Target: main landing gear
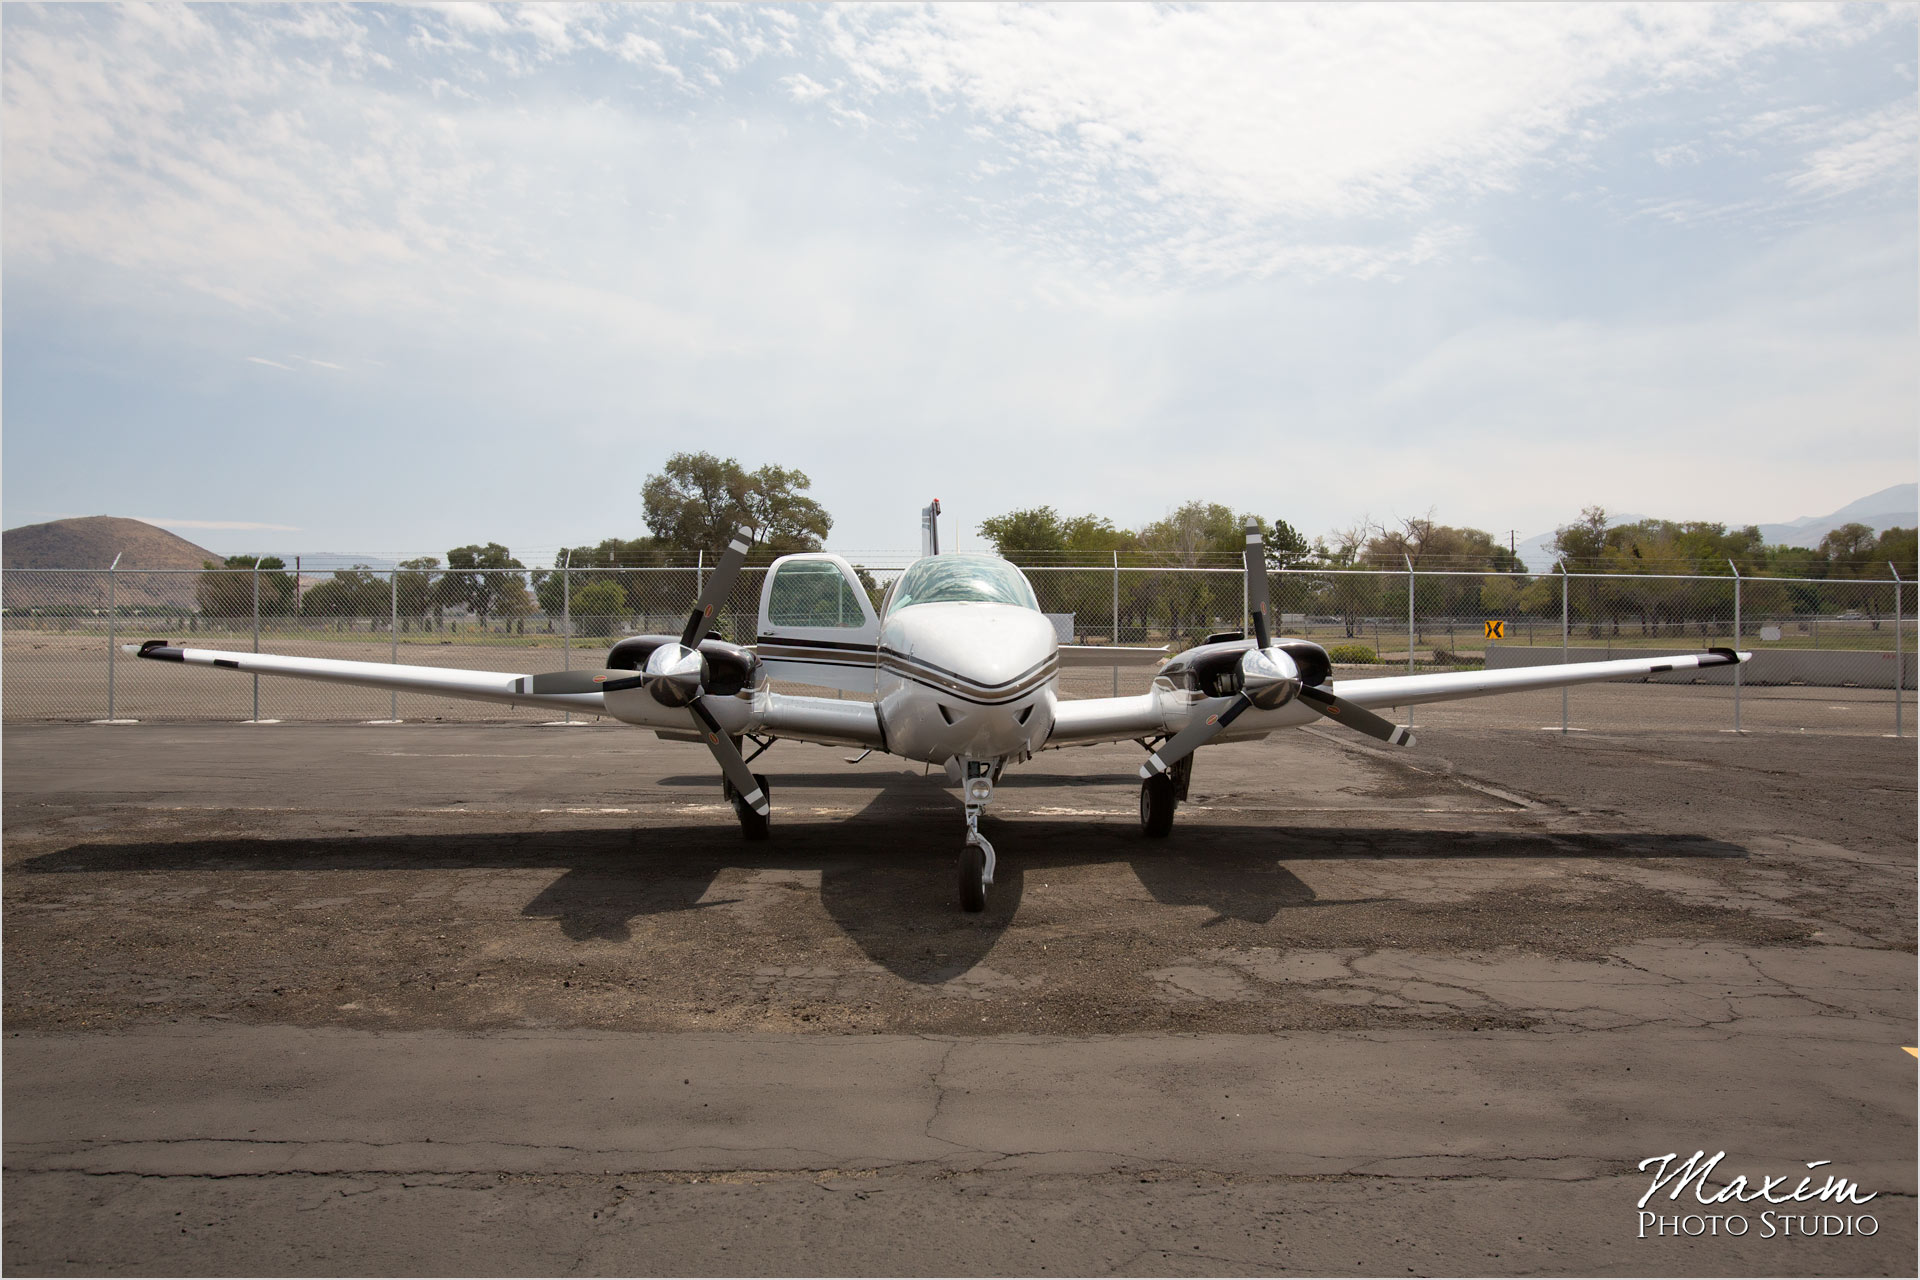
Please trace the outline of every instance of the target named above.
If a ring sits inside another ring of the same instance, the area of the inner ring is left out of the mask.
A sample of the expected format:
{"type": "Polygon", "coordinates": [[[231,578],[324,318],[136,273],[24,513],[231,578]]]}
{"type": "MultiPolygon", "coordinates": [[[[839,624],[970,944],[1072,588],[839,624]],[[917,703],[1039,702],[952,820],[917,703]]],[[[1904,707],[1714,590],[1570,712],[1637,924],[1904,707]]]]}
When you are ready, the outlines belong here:
{"type": "MultiPolygon", "coordinates": [[[[750,841],[764,841],[770,838],[770,816],[764,816],[748,805],[729,780],[723,779],[723,794],[732,806],[741,825],[743,837],[750,841]]],[[[765,776],[755,772],[753,777],[756,784],[769,800],[771,796],[770,786],[765,776]]]]}
{"type": "Polygon", "coordinates": [[[991,800],[994,782],[994,768],[988,761],[964,761],[962,782],[967,833],[959,861],[959,895],[963,910],[969,913],[979,913],[985,910],[987,887],[993,883],[996,861],[995,851],[989,841],[978,832],[978,824],[982,811],[991,800]]]}
{"type": "Polygon", "coordinates": [[[1140,814],[1143,833],[1150,838],[1165,838],[1171,833],[1177,804],[1186,799],[1191,776],[1193,756],[1189,754],[1175,763],[1167,773],[1155,775],[1143,781],[1140,796],[1140,814]]]}
{"type": "MultiPolygon", "coordinates": [[[[763,815],[746,802],[729,777],[723,774],[722,781],[723,795],[733,808],[740,823],[744,840],[753,841],[764,841],[770,838],[770,812],[771,788],[765,775],[754,773],[750,776],[768,803],[769,814],[763,815]]],[[[777,739],[768,737],[751,737],[757,748],[751,755],[745,756],[741,763],[749,765],[772,746],[777,739]]],[[[735,737],[731,741],[735,753],[739,753],[747,738],[735,737]]]]}

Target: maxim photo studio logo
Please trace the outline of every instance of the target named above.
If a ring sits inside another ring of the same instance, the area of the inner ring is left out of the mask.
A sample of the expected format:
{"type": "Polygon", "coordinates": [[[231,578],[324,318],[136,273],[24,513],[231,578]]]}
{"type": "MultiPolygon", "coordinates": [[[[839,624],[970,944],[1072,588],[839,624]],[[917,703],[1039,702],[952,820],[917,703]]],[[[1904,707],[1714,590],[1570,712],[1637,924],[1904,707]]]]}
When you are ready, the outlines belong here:
{"type": "Polygon", "coordinates": [[[1744,1172],[1717,1186],[1709,1183],[1726,1154],[1723,1150],[1709,1158],[1700,1150],[1676,1166],[1677,1153],[1648,1157],[1637,1166],[1642,1173],[1653,1170],[1650,1184],[1638,1202],[1638,1238],[1756,1235],[1760,1238],[1874,1236],[1880,1227],[1875,1216],[1851,1210],[1876,1198],[1877,1192],[1862,1193],[1859,1184],[1832,1174],[1822,1175],[1817,1171],[1833,1162],[1827,1159],[1805,1162],[1807,1173],[1763,1174],[1751,1181],[1744,1172]],[[1714,1212],[1696,1212],[1681,1198],[1690,1187],[1693,1201],[1714,1212]],[[1656,1199],[1663,1190],[1676,1212],[1664,1213],[1656,1199]]]}

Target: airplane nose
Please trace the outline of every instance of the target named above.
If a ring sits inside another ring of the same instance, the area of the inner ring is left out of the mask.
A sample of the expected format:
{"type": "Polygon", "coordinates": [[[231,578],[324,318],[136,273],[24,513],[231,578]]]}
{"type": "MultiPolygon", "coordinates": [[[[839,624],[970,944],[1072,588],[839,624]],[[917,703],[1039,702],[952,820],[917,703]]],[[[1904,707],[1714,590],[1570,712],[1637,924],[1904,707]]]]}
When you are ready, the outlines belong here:
{"type": "Polygon", "coordinates": [[[991,704],[1019,699],[1047,682],[1057,669],[1054,626],[1043,614],[1016,606],[976,603],[936,603],[910,607],[885,623],[881,639],[881,661],[906,676],[957,693],[970,702],[991,704]]]}

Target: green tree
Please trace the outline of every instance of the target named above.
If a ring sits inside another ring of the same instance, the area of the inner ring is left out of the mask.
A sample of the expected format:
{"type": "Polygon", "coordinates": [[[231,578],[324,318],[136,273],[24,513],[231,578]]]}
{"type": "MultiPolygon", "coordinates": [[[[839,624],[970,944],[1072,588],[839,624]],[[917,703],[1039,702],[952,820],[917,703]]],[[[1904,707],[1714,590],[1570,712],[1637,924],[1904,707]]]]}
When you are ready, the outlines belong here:
{"type": "Polygon", "coordinates": [[[1605,550],[1609,523],[1604,507],[1590,506],[1582,509],[1580,520],[1557,529],[1553,545],[1557,553],[1567,561],[1569,569],[1577,569],[1589,563],[1596,562],[1605,550]]]}
{"type": "Polygon", "coordinates": [[[358,564],[346,569],[338,570],[327,580],[306,591],[300,601],[301,614],[310,617],[359,618],[386,617],[393,603],[386,578],[376,575],[368,565],[358,564]]]}
{"type": "Polygon", "coordinates": [[[575,634],[589,636],[610,636],[616,631],[626,609],[625,594],[619,585],[612,581],[600,579],[578,587],[572,593],[571,616],[575,634]]]}
{"type": "Polygon", "coordinates": [[[825,509],[805,494],[811,482],[803,472],[770,464],[748,473],[737,461],[703,453],[676,453],[669,458],[662,473],[650,476],[642,489],[645,522],[660,545],[670,550],[717,552],[726,546],[738,526],[747,525],[755,530],[757,547],[776,555],[820,549],[833,523],[825,509]]]}
{"type": "Polygon", "coordinates": [[[1876,557],[1877,540],[1871,527],[1855,521],[1830,531],[1823,537],[1818,547],[1819,556],[1826,562],[1827,570],[1826,576],[1833,578],[1857,578],[1876,557]]]}
{"type": "Polygon", "coordinates": [[[575,593],[588,582],[608,581],[618,584],[630,609],[642,610],[646,575],[631,573],[607,573],[603,571],[663,567],[674,561],[678,554],[664,547],[653,537],[643,536],[635,539],[607,538],[596,545],[561,549],[555,556],[552,572],[535,572],[535,590],[541,610],[551,618],[560,618],[565,610],[567,586],[563,580],[563,565],[575,593]],[[583,578],[582,571],[594,571],[583,578]]]}
{"type": "Polygon", "coordinates": [[[1491,618],[1507,618],[1515,612],[1520,602],[1523,581],[1505,575],[1487,575],[1480,580],[1479,595],[1481,611],[1491,618]]]}
{"type": "MultiPolygon", "coordinates": [[[[1242,561],[1245,543],[1244,519],[1222,504],[1193,500],[1137,531],[1139,550],[1149,563],[1172,569],[1190,570],[1204,566],[1224,567],[1242,561]]],[[[1185,635],[1195,642],[1225,623],[1237,625],[1241,614],[1241,584],[1225,575],[1182,572],[1156,575],[1148,581],[1146,605],[1153,620],[1163,622],[1169,636],[1185,635]]]]}
{"type": "Polygon", "coordinates": [[[1240,559],[1244,545],[1243,521],[1226,505],[1195,500],[1183,504],[1158,521],[1152,522],[1140,529],[1137,536],[1142,551],[1155,562],[1166,565],[1190,568],[1226,557],[1240,559]]]}
{"type": "Polygon", "coordinates": [[[1920,576],[1920,564],[1915,564],[1920,557],[1920,532],[1913,528],[1890,527],[1880,533],[1875,550],[1878,563],[1873,576],[1890,576],[1886,563],[1897,566],[1902,577],[1910,581],[1920,576]]]}
{"type": "Polygon", "coordinates": [[[212,618],[252,618],[254,604],[254,573],[248,572],[258,566],[259,608],[261,616],[284,616],[291,613],[296,592],[295,576],[285,571],[285,563],[280,557],[227,556],[222,562],[203,561],[203,570],[196,583],[196,604],[201,615],[212,618]]]}
{"type": "Polygon", "coordinates": [[[1085,556],[1095,562],[1109,557],[1114,553],[1128,554],[1137,550],[1137,537],[1130,531],[1116,527],[1109,518],[1089,514],[1062,521],[1061,528],[1067,551],[1085,556]]]}
{"type": "Polygon", "coordinates": [[[524,582],[505,570],[524,571],[525,566],[511,557],[509,549],[498,543],[490,543],[483,546],[476,544],[451,549],[448,553],[448,569],[440,581],[440,591],[447,603],[466,606],[483,627],[491,615],[498,612],[500,604],[518,592],[524,592],[524,582]]]}
{"type": "Polygon", "coordinates": [[[416,621],[423,626],[429,614],[444,604],[444,599],[438,589],[440,563],[438,557],[420,557],[401,561],[397,567],[397,580],[393,588],[397,595],[396,605],[404,629],[416,621]]]}
{"type": "Polygon", "coordinates": [[[1263,530],[1266,562],[1270,570],[1282,571],[1303,563],[1312,553],[1313,549],[1306,539],[1294,526],[1282,519],[1277,518],[1263,530]]]}
{"type": "Polygon", "coordinates": [[[1066,551],[1068,546],[1065,530],[1055,509],[1050,506],[1017,510],[982,521],[977,532],[992,542],[997,553],[1004,558],[1016,561],[1036,553],[1045,556],[1066,551]]]}

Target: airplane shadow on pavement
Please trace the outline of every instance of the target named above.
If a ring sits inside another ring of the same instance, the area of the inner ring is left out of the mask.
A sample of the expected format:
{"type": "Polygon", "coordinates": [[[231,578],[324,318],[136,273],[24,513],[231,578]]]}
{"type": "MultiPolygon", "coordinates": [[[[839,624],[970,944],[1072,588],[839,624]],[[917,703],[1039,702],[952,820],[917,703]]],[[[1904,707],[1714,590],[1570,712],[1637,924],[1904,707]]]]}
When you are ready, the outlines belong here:
{"type": "Polygon", "coordinates": [[[726,869],[819,872],[821,902],[828,915],[871,960],[910,982],[939,985],[979,965],[1021,911],[1028,876],[1054,869],[1126,861],[1149,896],[1167,906],[1206,908],[1212,925],[1231,920],[1267,924],[1284,911],[1331,907],[1383,899],[1323,900],[1288,866],[1324,860],[1745,858],[1747,850],[1724,841],[1689,834],[1460,831],[1381,827],[1190,823],[1165,841],[1144,838],[1131,814],[1093,820],[1036,816],[983,819],[982,829],[999,852],[998,873],[983,914],[959,912],[955,866],[964,828],[958,795],[938,778],[902,771],[879,776],[797,775],[773,779],[774,837],[766,843],[744,843],[732,817],[717,804],[692,822],[640,827],[222,839],[75,845],[24,860],[18,870],[32,875],[146,871],[314,871],[565,868],[521,910],[524,917],[551,919],[573,941],[628,941],[639,919],[736,905],[742,899],[714,884],[726,869]],[[782,820],[781,797],[829,787],[860,790],[869,798],[858,812],[807,815],[805,803],[789,800],[790,817],[782,820]]]}

